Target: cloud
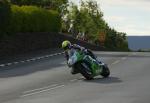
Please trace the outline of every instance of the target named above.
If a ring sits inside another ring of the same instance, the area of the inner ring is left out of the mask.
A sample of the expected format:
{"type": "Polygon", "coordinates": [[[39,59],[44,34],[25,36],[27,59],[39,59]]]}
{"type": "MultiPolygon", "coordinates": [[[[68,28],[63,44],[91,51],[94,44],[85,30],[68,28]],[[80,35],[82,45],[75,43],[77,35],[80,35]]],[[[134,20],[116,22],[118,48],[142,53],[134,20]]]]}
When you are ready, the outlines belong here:
{"type": "Polygon", "coordinates": [[[128,6],[141,5],[150,5],[150,1],[148,0],[95,0],[99,3],[102,4],[103,3],[107,3],[109,5],[116,5],[127,6],[130,5],[128,6]]]}
{"type": "Polygon", "coordinates": [[[122,16],[106,16],[103,18],[107,21],[117,22],[121,22],[126,20],[126,18],[122,16]]]}
{"type": "Polygon", "coordinates": [[[117,26],[116,29],[120,32],[126,32],[128,36],[129,35],[146,35],[144,36],[149,35],[150,35],[150,27],[144,27],[140,26],[136,27],[138,26],[133,24],[129,24],[127,25],[117,26]]]}
{"type": "Polygon", "coordinates": [[[150,0],[96,0],[101,6],[105,8],[118,7],[130,8],[135,9],[137,9],[140,10],[138,9],[146,11],[150,11],[150,0]]]}
{"type": "MultiPolygon", "coordinates": [[[[113,28],[120,32],[126,32],[128,36],[129,35],[150,35],[150,4],[150,0],[94,0],[97,1],[100,6],[100,8],[104,14],[104,18],[109,25],[113,28]]],[[[71,1],[75,1],[77,0],[73,0],[71,1]]]]}
{"type": "Polygon", "coordinates": [[[126,35],[150,35],[150,26],[149,26],[150,24],[146,21],[144,21],[148,23],[147,24],[142,22],[141,24],[138,20],[134,20],[135,18],[126,17],[122,16],[107,16],[105,17],[104,15],[104,18],[112,28],[116,29],[118,32],[124,32],[128,34],[126,35]]]}
{"type": "Polygon", "coordinates": [[[97,0],[100,5],[101,8],[104,13],[104,18],[112,28],[116,29],[116,30],[121,32],[125,32],[129,35],[150,35],[150,4],[150,0],[97,0]]]}

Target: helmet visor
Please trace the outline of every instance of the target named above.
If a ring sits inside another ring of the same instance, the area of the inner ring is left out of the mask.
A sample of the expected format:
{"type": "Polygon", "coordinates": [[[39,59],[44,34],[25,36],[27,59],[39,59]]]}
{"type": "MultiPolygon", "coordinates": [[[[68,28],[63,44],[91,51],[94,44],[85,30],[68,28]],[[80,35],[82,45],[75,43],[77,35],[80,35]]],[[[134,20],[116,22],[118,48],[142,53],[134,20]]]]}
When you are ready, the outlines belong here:
{"type": "Polygon", "coordinates": [[[67,50],[69,49],[69,46],[67,46],[62,49],[67,50]]]}

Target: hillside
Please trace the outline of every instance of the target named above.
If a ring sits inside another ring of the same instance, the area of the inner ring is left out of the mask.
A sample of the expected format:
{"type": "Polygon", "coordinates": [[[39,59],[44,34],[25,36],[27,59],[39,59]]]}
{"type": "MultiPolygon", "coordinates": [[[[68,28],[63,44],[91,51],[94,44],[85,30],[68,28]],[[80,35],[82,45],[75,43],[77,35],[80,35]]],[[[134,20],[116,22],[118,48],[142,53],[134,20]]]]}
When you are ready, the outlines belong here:
{"type": "Polygon", "coordinates": [[[150,49],[150,36],[129,36],[126,38],[128,38],[128,42],[129,48],[132,50],[134,50],[145,49],[143,50],[147,49],[145,50],[150,49]]]}

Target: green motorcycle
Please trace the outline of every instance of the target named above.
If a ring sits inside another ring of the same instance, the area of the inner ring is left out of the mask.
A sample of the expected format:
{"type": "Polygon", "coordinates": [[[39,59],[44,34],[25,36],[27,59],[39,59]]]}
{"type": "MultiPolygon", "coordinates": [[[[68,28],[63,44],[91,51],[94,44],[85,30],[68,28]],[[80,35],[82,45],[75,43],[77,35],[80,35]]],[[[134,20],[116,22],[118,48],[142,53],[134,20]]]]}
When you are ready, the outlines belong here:
{"type": "Polygon", "coordinates": [[[110,71],[107,65],[106,64],[99,61],[99,62],[91,57],[92,56],[86,55],[83,53],[79,51],[75,51],[70,57],[68,61],[68,65],[73,68],[76,72],[77,73],[81,73],[87,80],[91,80],[92,79],[96,76],[100,75],[104,77],[105,78],[109,76],[110,75],[110,71]]]}

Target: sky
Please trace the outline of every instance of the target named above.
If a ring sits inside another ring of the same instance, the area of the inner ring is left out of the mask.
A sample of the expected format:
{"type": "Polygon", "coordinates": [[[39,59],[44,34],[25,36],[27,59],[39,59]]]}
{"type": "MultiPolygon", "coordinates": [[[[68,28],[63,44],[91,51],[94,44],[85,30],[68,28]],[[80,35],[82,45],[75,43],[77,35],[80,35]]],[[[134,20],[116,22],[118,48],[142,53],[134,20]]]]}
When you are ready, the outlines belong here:
{"type": "MultiPolygon", "coordinates": [[[[101,10],[104,14],[104,17],[103,17],[109,25],[109,26],[113,28],[119,32],[125,32],[128,36],[132,35],[132,36],[136,35],[137,36],[150,36],[150,0],[94,0],[97,1],[99,5],[101,10]]],[[[81,0],[70,0],[68,1],[72,1],[78,4],[80,3],[77,3],[81,0]]]]}

